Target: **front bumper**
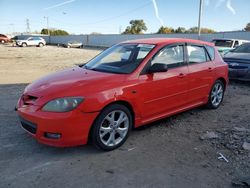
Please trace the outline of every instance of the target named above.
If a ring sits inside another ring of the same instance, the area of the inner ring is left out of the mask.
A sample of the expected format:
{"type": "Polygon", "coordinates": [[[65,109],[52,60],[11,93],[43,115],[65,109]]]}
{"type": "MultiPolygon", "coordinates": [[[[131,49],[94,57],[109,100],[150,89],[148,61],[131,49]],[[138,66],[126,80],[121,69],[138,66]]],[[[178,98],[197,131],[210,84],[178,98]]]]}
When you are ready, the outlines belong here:
{"type": "Polygon", "coordinates": [[[89,132],[92,125],[99,112],[88,113],[84,113],[77,109],[69,112],[61,113],[44,112],[40,110],[40,107],[32,105],[17,107],[17,112],[20,118],[21,123],[23,128],[39,142],[47,145],[59,147],[67,147],[72,146],[83,145],[87,143],[88,139],[89,132]],[[60,135],[60,138],[48,138],[48,133],[56,134],[60,135]]]}

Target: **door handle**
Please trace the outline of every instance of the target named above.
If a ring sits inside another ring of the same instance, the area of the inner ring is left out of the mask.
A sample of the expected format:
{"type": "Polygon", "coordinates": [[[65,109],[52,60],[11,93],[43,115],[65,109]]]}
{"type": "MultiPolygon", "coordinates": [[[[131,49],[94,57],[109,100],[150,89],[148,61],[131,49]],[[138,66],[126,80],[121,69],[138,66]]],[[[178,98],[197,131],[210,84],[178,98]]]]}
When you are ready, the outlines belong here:
{"type": "Polygon", "coordinates": [[[186,75],[183,73],[181,73],[177,76],[180,78],[184,78],[186,75]]]}
{"type": "Polygon", "coordinates": [[[209,73],[210,72],[214,69],[210,67],[208,69],[209,73]]]}

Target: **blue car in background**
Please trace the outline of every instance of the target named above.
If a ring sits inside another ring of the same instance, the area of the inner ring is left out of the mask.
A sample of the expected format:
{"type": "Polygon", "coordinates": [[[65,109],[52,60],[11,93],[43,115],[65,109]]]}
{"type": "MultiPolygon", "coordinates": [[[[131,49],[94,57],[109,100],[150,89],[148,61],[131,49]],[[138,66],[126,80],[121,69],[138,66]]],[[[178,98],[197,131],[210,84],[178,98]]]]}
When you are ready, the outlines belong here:
{"type": "Polygon", "coordinates": [[[250,81],[250,43],[245,43],[235,49],[232,50],[225,54],[223,58],[226,63],[228,64],[229,68],[229,77],[230,79],[234,79],[246,81],[250,81]]]}

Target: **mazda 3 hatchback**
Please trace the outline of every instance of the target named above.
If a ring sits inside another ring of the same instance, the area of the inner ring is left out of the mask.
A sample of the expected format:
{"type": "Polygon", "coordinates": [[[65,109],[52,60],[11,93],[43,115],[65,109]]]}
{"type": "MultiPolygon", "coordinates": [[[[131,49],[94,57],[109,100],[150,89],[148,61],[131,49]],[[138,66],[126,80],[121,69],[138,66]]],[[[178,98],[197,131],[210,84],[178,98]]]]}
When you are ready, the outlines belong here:
{"type": "Polygon", "coordinates": [[[219,107],[222,101],[228,80],[228,67],[214,47],[214,44],[190,39],[172,39],[163,38],[159,39],[147,39],[128,41],[115,45],[101,53],[84,65],[76,66],[44,77],[27,86],[19,100],[16,107],[23,129],[40,142],[48,145],[61,147],[82,145],[91,140],[94,145],[104,150],[112,150],[122,145],[128,137],[130,130],[149,123],[198,106],[206,105],[210,108],[215,109],[219,107]]]}

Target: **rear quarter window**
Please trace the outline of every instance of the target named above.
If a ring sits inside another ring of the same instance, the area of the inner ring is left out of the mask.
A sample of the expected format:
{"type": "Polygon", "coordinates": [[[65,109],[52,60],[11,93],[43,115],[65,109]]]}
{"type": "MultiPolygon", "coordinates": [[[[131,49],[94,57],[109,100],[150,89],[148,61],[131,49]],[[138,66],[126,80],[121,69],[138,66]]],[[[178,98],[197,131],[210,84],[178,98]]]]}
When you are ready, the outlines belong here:
{"type": "Polygon", "coordinates": [[[215,51],[214,47],[208,46],[206,46],[206,49],[209,55],[211,60],[214,60],[215,58],[215,51]]]}

